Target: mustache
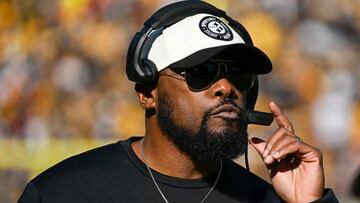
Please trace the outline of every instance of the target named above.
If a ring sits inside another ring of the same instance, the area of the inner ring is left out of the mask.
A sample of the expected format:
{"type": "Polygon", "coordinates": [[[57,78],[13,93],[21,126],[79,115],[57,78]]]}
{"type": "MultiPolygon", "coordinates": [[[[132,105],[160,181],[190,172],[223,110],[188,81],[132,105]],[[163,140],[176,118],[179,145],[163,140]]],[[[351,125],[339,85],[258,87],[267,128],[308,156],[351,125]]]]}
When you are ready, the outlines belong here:
{"type": "Polygon", "coordinates": [[[206,118],[210,116],[212,112],[224,105],[232,105],[233,107],[238,109],[239,111],[238,116],[239,114],[239,118],[244,119],[246,112],[245,114],[245,109],[240,106],[237,104],[232,100],[222,100],[221,102],[217,104],[210,107],[209,108],[209,109],[205,111],[204,116],[204,118],[206,118]]]}

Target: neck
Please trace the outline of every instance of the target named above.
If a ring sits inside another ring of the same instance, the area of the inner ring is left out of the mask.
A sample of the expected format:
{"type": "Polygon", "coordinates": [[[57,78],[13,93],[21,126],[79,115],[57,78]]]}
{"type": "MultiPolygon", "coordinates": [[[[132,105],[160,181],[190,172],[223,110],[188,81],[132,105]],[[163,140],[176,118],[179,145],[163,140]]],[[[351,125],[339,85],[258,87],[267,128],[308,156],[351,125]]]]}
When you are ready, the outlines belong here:
{"type": "Polygon", "coordinates": [[[156,171],[169,176],[186,179],[195,179],[203,177],[208,175],[216,171],[219,166],[219,162],[201,162],[201,163],[193,161],[189,156],[179,151],[179,150],[166,135],[158,136],[154,136],[151,134],[146,134],[144,140],[140,140],[132,143],[132,147],[136,155],[145,163],[144,156],[146,159],[146,164],[151,168],[156,171]]]}

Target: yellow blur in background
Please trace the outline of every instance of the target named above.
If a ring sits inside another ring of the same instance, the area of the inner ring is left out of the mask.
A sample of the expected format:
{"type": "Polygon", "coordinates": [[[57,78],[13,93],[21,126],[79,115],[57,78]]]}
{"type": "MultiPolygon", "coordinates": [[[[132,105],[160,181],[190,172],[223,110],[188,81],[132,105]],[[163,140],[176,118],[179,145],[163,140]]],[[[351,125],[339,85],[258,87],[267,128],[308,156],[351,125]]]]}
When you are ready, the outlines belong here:
{"type": "Polygon", "coordinates": [[[24,139],[6,139],[1,140],[0,151],[0,168],[5,169],[16,169],[22,171],[26,171],[29,178],[32,178],[46,169],[50,166],[54,165],[65,158],[72,156],[93,148],[104,145],[108,143],[114,142],[114,140],[108,140],[102,139],[98,140],[92,139],[52,139],[47,141],[41,140],[35,140],[31,143],[27,143],[24,139]]]}
{"type": "MultiPolygon", "coordinates": [[[[53,1],[39,0],[1,0],[0,5],[0,203],[16,202],[26,183],[32,178],[44,170],[66,158],[93,148],[125,139],[133,135],[144,135],[144,113],[137,103],[133,84],[126,79],[125,70],[127,49],[133,35],[140,30],[144,21],[158,8],[175,0],[57,0],[53,1]]],[[[256,109],[268,112],[268,103],[273,100],[280,105],[293,123],[297,134],[305,141],[320,148],[324,154],[324,164],[326,175],[326,185],[334,189],[341,202],[360,202],[359,188],[354,188],[355,177],[360,173],[360,39],[360,3],[356,0],[332,1],[320,0],[316,1],[306,0],[257,0],[253,1],[237,0],[207,0],[211,3],[227,11],[229,15],[240,22],[248,29],[256,46],[263,50],[272,60],[274,69],[271,74],[260,77],[260,91],[256,109]]],[[[251,171],[268,180],[265,167],[255,151],[250,148],[250,161],[251,171]]],[[[250,126],[249,135],[267,138],[276,128],[276,124],[269,127],[250,126]]],[[[243,156],[236,161],[243,165],[243,156]]]]}

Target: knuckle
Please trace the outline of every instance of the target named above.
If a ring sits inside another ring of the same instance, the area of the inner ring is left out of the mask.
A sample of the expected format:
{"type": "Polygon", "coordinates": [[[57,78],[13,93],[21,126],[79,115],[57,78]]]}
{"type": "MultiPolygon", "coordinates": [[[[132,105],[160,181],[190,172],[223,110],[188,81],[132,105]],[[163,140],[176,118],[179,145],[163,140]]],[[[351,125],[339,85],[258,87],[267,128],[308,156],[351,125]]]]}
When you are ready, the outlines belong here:
{"type": "Polygon", "coordinates": [[[295,138],[294,140],[293,137],[290,137],[290,139],[288,139],[288,144],[295,145],[293,144],[298,144],[298,143],[295,138]]]}
{"type": "Polygon", "coordinates": [[[315,158],[316,156],[318,160],[322,163],[323,158],[323,154],[321,150],[317,148],[313,147],[313,152],[315,156],[315,158]]]}
{"type": "Polygon", "coordinates": [[[321,150],[317,148],[314,148],[314,152],[316,153],[318,157],[322,158],[323,156],[323,154],[321,150]]]}
{"type": "Polygon", "coordinates": [[[295,136],[295,134],[290,131],[286,129],[286,132],[285,130],[284,135],[288,138],[293,139],[295,136]]]}
{"type": "Polygon", "coordinates": [[[287,134],[288,132],[289,131],[285,128],[287,127],[280,127],[279,132],[282,134],[287,134]]]}

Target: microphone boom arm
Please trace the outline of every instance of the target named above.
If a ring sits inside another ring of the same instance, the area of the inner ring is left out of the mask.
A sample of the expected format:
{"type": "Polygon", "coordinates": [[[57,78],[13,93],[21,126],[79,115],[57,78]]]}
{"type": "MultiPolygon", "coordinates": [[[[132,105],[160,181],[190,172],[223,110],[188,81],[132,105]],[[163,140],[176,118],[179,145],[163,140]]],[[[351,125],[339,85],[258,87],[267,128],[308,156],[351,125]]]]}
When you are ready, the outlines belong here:
{"type": "Polygon", "coordinates": [[[248,125],[249,124],[263,125],[270,126],[274,119],[274,117],[272,113],[268,113],[264,112],[250,110],[249,112],[248,110],[246,117],[248,125]]]}

